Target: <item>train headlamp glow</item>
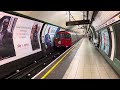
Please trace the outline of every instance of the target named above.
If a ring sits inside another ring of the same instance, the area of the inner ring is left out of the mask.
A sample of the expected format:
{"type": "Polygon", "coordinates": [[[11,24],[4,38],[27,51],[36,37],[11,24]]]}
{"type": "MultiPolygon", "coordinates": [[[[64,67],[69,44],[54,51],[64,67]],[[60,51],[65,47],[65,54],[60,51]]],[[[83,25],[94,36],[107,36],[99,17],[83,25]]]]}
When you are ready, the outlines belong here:
{"type": "Polygon", "coordinates": [[[61,41],[58,41],[58,44],[61,44],[61,41]]]}

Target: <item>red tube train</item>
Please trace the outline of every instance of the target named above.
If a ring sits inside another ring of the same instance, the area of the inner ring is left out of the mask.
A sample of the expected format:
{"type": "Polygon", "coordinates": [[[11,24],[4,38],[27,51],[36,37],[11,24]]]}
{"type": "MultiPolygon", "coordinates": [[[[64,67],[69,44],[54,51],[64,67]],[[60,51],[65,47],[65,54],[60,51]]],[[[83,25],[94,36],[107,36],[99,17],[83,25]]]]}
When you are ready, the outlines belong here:
{"type": "Polygon", "coordinates": [[[71,46],[79,40],[81,36],[75,33],[67,31],[61,31],[57,32],[55,37],[54,40],[54,47],[58,47],[61,48],[59,47],[67,48],[71,46]]]}

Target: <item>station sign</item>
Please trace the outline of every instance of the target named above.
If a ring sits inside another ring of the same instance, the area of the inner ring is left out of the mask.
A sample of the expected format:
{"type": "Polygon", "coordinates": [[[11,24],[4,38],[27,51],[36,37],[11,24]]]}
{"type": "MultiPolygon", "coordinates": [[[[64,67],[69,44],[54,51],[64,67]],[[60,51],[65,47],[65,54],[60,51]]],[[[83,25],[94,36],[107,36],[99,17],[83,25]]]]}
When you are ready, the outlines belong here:
{"type": "Polygon", "coordinates": [[[90,24],[90,20],[79,20],[77,21],[70,21],[66,22],[66,26],[77,25],[90,24]]]}

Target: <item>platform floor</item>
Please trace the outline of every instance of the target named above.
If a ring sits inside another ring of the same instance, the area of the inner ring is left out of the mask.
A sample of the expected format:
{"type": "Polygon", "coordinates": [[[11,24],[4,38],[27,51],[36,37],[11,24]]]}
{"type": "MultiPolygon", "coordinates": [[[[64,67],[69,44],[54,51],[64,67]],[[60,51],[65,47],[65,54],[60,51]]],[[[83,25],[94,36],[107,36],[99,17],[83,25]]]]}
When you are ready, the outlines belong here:
{"type": "Polygon", "coordinates": [[[118,79],[119,77],[117,75],[107,62],[103,57],[95,48],[90,41],[86,38],[84,38],[84,39],[75,56],[74,57],[74,58],[65,74],[63,77],[63,79],[118,79]]]}
{"type": "MultiPolygon", "coordinates": [[[[50,72],[50,74],[44,79],[119,79],[119,77],[109,64],[107,62],[104,58],[97,50],[88,39],[89,38],[83,38],[83,39],[79,41],[74,49],[66,56],[54,70],[50,72]]],[[[40,79],[39,75],[36,79],[40,79]]]]}

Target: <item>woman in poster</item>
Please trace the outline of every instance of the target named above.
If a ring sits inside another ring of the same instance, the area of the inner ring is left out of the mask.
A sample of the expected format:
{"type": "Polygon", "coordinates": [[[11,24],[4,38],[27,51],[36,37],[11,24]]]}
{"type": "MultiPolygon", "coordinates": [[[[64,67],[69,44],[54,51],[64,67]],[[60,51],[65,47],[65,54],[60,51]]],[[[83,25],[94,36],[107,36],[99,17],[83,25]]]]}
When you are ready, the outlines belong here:
{"type": "MultiPolygon", "coordinates": [[[[1,18],[2,22],[1,20],[0,34],[0,59],[4,59],[10,57],[15,56],[15,52],[13,42],[13,36],[12,38],[13,34],[11,34],[13,33],[8,31],[8,27],[9,25],[10,24],[11,24],[12,24],[12,25],[11,27],[9,27],[10,30],[13,31],[13,30],[10,29],[12,29],[14,29],[12,27],[13,25],[13,23],[14,22],[10,23],[10,22],[11,17],[9,16],[10,17],[4,16],[1,18]]],[[[15,23],[14,24],[15,26],[15,23]]]]}
{"type": "Polygon", "coordinates": [[[34,24],[32,28],[30,37],[32,46],[32,49],[35,50],[40,48],[38,38],[38,33],[39,31],[38,24],[34,24]]]}

